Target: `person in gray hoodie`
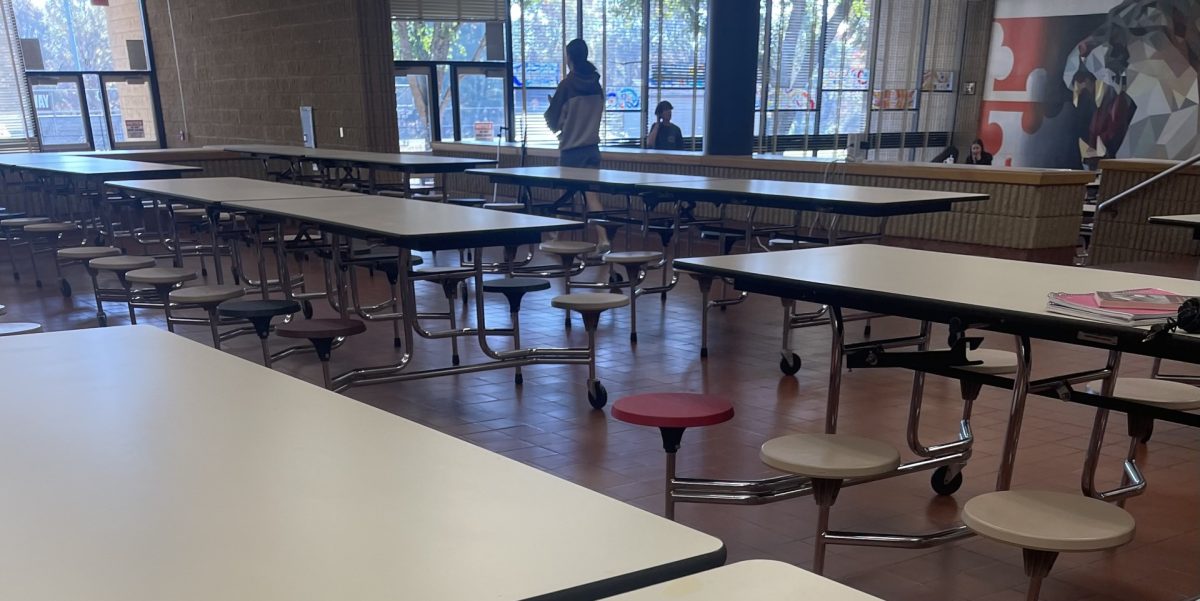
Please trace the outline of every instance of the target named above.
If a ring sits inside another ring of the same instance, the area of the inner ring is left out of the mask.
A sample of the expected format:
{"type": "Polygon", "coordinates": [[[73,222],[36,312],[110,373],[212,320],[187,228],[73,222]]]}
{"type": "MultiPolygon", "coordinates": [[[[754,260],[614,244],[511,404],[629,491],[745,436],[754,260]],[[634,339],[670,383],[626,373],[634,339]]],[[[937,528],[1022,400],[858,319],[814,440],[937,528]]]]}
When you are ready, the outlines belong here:
{"type": "MultiPolygon", "coordinates": [[[[557,87],[544,116],[549,129],[558,135],[561,167],[576,167],[599,168],[601,161],[599,146],[600,137],[599,132],[604,111],[605,97],[598,70],[588,59],[588,46],[582,39],[576,39],[568,43],[565,50],[570,71],[557,87]]],[[[597,226],[597,254],[602,254],[610,250],[611,244],[604,229],[597,226]]],[[[585,194],[588,211],[602,211],[603,207],[597,195],[590,192],[585,194]]]]}

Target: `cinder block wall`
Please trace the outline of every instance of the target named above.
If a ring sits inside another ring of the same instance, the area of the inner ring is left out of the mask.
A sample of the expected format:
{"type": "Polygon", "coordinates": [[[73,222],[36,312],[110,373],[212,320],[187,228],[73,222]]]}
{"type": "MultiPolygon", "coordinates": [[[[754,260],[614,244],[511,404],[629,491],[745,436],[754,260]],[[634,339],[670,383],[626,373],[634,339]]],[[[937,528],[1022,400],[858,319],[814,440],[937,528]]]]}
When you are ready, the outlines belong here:
{"type": "Polygon", "coordinates": [[[398,146],[392,62],[391,33],[387,0],[229,0],[177,1],[146,0],[162,103],[166,141],[169,147],[188,147],[222,143],[262,143],[301,144],[300,106],[314,107],[317,142],[321,147],[393,152],[398,146]],[[186,131],[186,139],[180,140],[179,131],[186,131]]]}

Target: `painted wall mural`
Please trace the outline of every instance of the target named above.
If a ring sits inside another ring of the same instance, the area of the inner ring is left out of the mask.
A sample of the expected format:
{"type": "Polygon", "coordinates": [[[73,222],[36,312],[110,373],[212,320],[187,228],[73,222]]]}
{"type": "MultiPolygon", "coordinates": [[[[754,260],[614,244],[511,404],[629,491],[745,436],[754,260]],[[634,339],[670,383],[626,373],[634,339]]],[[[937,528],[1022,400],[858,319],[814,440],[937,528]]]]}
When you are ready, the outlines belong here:
{"type": "Polygon", "coordinates": [[[994,154],[997,165],[1069,168],[1093,167],[1102,158],[1155,158],[1184,159],[1200,152],[1200,0],[998,0],[993,25],[987,77],[984,84],[980,131],[986,149],[994,154]]]}

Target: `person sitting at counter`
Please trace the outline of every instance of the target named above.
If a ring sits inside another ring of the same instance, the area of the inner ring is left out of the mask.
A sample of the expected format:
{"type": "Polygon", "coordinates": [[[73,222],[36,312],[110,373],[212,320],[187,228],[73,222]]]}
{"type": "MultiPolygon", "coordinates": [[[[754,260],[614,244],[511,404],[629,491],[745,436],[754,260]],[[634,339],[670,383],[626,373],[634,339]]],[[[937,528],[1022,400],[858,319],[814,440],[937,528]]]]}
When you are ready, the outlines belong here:
{"type": "Polygon", "coordinates": [[[970,151],[965,162],[966,164],[985,165],[993,165],[993,155],[985,151],[981,139],[975,139],[972,143],[970,151]]]}
{"type": "Polygon", "coordinates": [[[655,108],[656,121],[646,138],[646,147],[658,150],[683,150],[683,139],[681,129],[671,122],[673,106],[669,101],[663,100],[655,108]]]}

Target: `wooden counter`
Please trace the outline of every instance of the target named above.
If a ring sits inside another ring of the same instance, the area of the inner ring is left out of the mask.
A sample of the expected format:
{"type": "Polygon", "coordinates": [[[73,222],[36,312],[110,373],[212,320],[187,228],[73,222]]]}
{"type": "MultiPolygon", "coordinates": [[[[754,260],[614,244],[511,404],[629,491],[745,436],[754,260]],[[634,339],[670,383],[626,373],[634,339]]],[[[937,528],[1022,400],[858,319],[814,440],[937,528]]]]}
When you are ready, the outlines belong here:
{"type": "MultiPolygon", "coordinates": [[[[1080,205],[1094,174],[1080,171],[914,163],[878,162],[852,163],[782,156],[722,157],[675,151],[654,151],[632,148],[604,148],[602,152],[602,168],[715,177],[833,183],[856,185],[988,194],[991,199],[978,203],[967,203],[947,213],[890,218],[884,225],[887,241],[892,244],[1008,258],[1067,263],[1073,259],[1081,218],[1080,205]]],[[[434,143],[435,155],[496,158],[498,145],[494,143],[434,143]]],[[[483,177],[455,176],[447,179],[451,194],[481,197],[492,195],[492,186],[483,177]]],[[[556,165],[558,151],[552,147],[532,146],[527,149],[526,166],[556,165]]],[[[875,232],[882,226],[877,218],[847,218],[839,223],[844,231],[875,232]]],[[[753,218],[760,223],[792,224],[792,213],[777,209],[759,210],[753,218]]],[[[500,167],[518,166],[520,158],[519,144],[500,143],[500,167]]],[[[549,202],[556,197],[552,190],[534,190],[536,200],[549,202]]],[[[500,196],[515,196],[516,187],[501,185],[500,196]]],[[[726,212],[733,219],[747,218],[746,210],[726,212]]],[[[616,205],[624,199],[606,198],[606,204],[616,205]]]]}
{"type": "MultiPolygon", "coordinates": [[[[1182,170],[1152,185],[1121,200],[1095,216],[1095,229],[1089,251],[1091,265],[1138,262],[1170,263],[1182,261],[1190,262],[1191,258],[1200,255],[1200,242],[1194,240],[1190,229],[1170,227],[1148,223],[1150,216],[1200,213],[1200,166],[1193,166],[1182,170]]],[[[1101,203],[1175,165],[1178,161],[1147,159],[1112,159],[1101,161],[1102,177],[1097,202],[1101,203]]]]}

